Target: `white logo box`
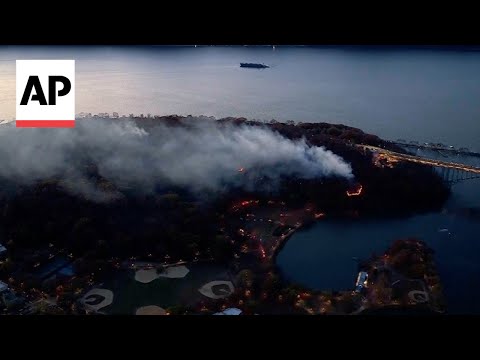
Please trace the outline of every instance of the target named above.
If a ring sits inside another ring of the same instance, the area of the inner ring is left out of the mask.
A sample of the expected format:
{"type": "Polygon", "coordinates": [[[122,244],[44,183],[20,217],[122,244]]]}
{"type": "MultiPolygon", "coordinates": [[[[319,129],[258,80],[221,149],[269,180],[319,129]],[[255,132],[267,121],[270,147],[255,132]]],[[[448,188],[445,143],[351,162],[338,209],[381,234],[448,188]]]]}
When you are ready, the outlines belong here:
{"type": "Polygon", "coordinates": [[[75,60],[16,60],[16,127],[75,127],[75,60]],[[46,102],[43,106],[38,99],[39,96],[43,99],[41,92],[37,92],[37,87],[29,85],[29,89],[26,88],[31,76],[37,76],[46,102]],[[70,81],[71,89],[67,94],[60,96],[64,87],[63,83],[59,81],[53,81],[55,76],[65,77],[70,81]],[[53,96],[50,92],[49,85],[55,84],[55,95],[53,98],[55,104],[50,104],[53,96]],[[21,104],[24,94],[28,100],[26,105],[21,104]],[[37,97],[36,101],[31,98],[37,97]]]}

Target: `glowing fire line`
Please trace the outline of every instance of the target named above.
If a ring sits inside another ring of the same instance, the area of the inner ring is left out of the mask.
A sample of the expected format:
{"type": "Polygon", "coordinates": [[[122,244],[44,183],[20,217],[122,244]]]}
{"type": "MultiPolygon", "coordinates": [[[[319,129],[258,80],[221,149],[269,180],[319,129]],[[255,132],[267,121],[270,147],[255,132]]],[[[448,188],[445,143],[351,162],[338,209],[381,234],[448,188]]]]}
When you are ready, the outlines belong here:
{"type": "Polygon", "coordinates": [[[346,191],[347,196],[351,197],[352,196],[357,196],[361,195],[363,189],[362,185],[359,185],[359,188],[356,190],[355,191],[349,190],[346,191]]]}

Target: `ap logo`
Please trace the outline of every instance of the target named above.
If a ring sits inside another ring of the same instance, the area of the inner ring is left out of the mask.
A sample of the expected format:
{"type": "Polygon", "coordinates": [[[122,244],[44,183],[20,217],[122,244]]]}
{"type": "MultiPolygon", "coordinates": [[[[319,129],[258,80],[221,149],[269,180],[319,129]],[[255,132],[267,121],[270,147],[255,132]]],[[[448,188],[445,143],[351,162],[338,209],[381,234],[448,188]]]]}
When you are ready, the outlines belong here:
{"type": "Polygon", "coordinates": [[[74,127],[75,123],[75,60],[16,60],[16,127],[74,127]]]}

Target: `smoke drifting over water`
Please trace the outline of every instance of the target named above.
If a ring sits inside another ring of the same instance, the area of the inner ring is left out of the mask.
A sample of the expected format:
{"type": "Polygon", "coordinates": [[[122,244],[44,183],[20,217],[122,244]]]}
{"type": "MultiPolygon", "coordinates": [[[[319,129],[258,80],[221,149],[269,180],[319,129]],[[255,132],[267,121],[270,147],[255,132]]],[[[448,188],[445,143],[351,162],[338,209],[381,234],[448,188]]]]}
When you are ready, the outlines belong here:
{"type": "Polygon", "coordinates": [[[249,190],[258,188],[258,178],[268,179],[269,186],[275,186],[282,176],[294,176],[307,179],[326,176],[353,177],[351,167],[338,156],[320,147],[309,147],[304,140],[292,141],[269,129],[244,125],[240,126],[222,124],[209,120],[185,121],[186,126],[168,126],[164,124],[147,128],[139,127],[132,121],[94,120],[78,120],[74,129],[34,129],[18,128],[8,125],[0,126],[0,176],[21,183],[28,183],[54,176],[62,178],[70,189],[99,201],[105,200],[106,195],[87,179],[80,169],[83,160],[96,164],[100,175],[116,185],[124,185],[144,191],[152,191],[156,185],[170,185],[186,187],[196,193],[215,193],[225,191],[235,185],[249,190]]]}

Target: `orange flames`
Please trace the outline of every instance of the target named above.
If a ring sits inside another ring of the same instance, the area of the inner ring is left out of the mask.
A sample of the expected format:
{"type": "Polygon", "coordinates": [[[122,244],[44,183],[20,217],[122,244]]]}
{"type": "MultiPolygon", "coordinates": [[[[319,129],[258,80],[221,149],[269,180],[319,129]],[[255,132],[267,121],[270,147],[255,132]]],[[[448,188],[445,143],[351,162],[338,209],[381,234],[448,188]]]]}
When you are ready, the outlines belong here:
{"type": "Polygon", "coordinates": [[[247,200],[240,202],[241,207],[242,206],[246,206],[254,204],[258,204],[259,202],[259,200],[247,200]]]}
{"type": "Polygon", "coordinates": [[[245,201],[241,201],[238,203],[233,205],[231,209],[231,211],[237,211],[242,207],[251,206],[249,205],[259,204],[260,200],[243,200],[245,201]]]}
{"type": "Polygon", "coordinates": [[[351,189],[346,191],[347,196],[351,197],[352,196],[360,196],[362,192],[363,188],[361,184],[359,184],[356,189],[351,189]]]}
{"type": "Polygon", "coordinates": [[[260,245],[260,250],[262,259],[266,257],[266,254],[264,249],[262,245],[260,245]]]}

